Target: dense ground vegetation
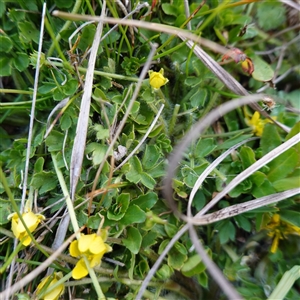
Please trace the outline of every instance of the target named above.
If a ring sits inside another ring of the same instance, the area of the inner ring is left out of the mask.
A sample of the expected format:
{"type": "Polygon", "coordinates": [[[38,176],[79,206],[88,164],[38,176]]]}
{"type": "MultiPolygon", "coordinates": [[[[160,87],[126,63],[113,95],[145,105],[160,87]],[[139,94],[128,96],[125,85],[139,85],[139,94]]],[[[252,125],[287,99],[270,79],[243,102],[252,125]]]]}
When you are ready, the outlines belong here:
{"type": "MultiPolygon", "coordinates": [[[[186,224],[166,201],[164,191],[167,181],[163,180],[175,149],[203,117],[215,107],[247,94],[238,93],[227,85],[230,75],[251,95],[264,92],[257,107],[242,105],[219,118],[193,139],[180,160],[176,161],[177,172],[172,181],[172,196],[181,214],[188,214],[189,198],[192,193],[191,213],[195,215],[239,175],[269,153],[299,133],[300,90],[299,86],[300,72],[299,5],[295,0],[288,5],[279,1],[193,0],[148,0],[142,5],[137,0],[121,1],[48,0],[42,44],[40,38],[43,3],[39,1],[6,1],[0,2],[0,160],[2,169],[0,179],[0,252],[1,292],[35,270],[75,232],[80,241],[77,228],[82,230],[84,242],[72,241],[71,247],[56,251],[58,256],[31,280],[15,291],[16,299],[59,299],[99,299],[135,299],[147,274],[169,243],[186,224]],[[133,12],[127,19],[154,23],[150,29],[133,23],[115,26],[104,21],[101,40],[94,67],[91,67],[92,45],[99,28],[97,22],[57,17],[52,14],[54,10],[99,17],[105,4],[105,16],[120,19],[133,12]],[[223,80],[197,54],[199,48],[188,45],[178,28],[202,38],[200,45],[219,66],[225,69],[223,80]],[[50,274],[55,281],[63,278],[56,295],[46,298],[42,295],[50,283],[39,283],[50,274]],[[197,179],[220,155],[236,145],[209,173],[198,187],[197,179]],[[78,263],[78,257],[87,259],[94,270],[78,263]],[[29,235],[20,220],[21,214],[33,237],[29,235]],[[85,97],[91,84],[91,97],[85,97]],[[34,78],[38,68],[39,80],[34,78]],[[78,134],[85,138],[78,142],[78,134]],[[36,97],[34,112],[32,106],[36,97]]],[[[194,228],[208,255],[239,294],[246,299],[268,299],[285,273],[300,264],[300,201],[295,190],[300,187],[300,151],[299,142],[265,164],[228,192],[208,213],[264,197],[264,201],[286,191],[286,197],[268,205],[262,204],[254,210],[244,211],[240,207],[221,220],[215,215],[194,228]]],[[[226,299],[226,294],[204,264],[187,229],[175,242],[148,284],[143,299],[226,299]]],[[[300,299],[299,268],[290,287],[286,287],[286,300],[300,299]]]]}

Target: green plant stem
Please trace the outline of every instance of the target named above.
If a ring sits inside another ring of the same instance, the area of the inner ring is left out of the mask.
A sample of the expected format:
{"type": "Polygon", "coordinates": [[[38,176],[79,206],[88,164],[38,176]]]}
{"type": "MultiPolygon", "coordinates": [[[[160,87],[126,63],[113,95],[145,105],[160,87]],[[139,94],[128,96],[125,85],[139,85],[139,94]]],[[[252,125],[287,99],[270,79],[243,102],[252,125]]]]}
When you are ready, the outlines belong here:
{"type": "Polygon", "coordinates": [[[24,248],[21,242],[19,242],[17,246],[14,250],[6,260],[0,269],[0,274],[3,274],[11,263],[12,263],[13,259],[17,256],[18,252],[23,248],[24,248]]]}
{"type": "Polygon", "coordinates": [[[173,110],[172,118],[171,119],[169,125],[169,135],[171,136],[175,127],[176,122],[178,117],[178,113],[180,108],[180,105],[178,104],[176,104],[173,110]]]}
{"type": "Polygon", "coordinates": [[[77,232],[76,237],[78,239],[80,238],[79,227],[76,216],[72,201],[70,197],[68,189],[64,179],[64,177],[61,171],[58,167],[56,156],[53,152],[51,152],[51,156],[52,160],[56,173],[58,179],[64,196],[66,200],[66,204],[68,209],[68,211],[74,232],[77,232]]]}

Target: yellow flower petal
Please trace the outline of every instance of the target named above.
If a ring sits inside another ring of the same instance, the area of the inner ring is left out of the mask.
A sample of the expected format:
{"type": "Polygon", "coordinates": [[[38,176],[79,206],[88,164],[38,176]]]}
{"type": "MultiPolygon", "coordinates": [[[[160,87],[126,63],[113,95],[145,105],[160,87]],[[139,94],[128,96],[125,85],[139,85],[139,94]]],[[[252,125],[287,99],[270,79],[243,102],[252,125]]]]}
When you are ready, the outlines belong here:
{"type": "Polygon", "coordinates": [[[83,253],[90,249],[89,248],[91,244],[95,238],[96,234],[91,234],[87,235],[82,235],[78,241],[78,248],[81,253],[83,253]]]}
{"type": "Polygon", "coordinates": [[[75,279],[80,279],[84,277],[88,274],[88,270],[86,266],[83,258],[81,258],[77,263],[75,267],[72,271],[72,277],[75,279]]]}
{"type": "Polygon", "coordinates": [[[168,79],[164,77],[164,71],[162,68],[159,72],[155,72],[151,70],[148,72],[150,77],[149,82],[152,87],[156,89],[158,89],[162,86],[166,84],[169,80],[168,79]]]}
{"type": "MultiPolygon", "coordinates": [[[[37,294],[39,295],[40,292],[44,286],[48,281],[51,276],[52,279],[47,288],[51,287],[52,286],[56,283],[62,278],[62,273],[60,272],[55,272],[52,277],[51,275],[44,278],[40,283],[37,288],[37,294]]],[[[47,293],[40,299],[49,300],[58,300],[60,296],[64,291],[64,284],[60,284],[53,290],[48,293],[47,293]]]]}
{"type": "Polygon", "coordinates": [[[78,248],[78,241],[76,240],[74,241],[72,241],[69,248],[70,255],[74,257],[79,257],[81,253],[80,252],[78,248]]]}
{"type": "Polygon", "coordinates": [[[94,239],[90,245],[89,249],[92,254],[99,254],[103,252],[102,256],[106,251],[106,249],[105,244],[103,240],[100,236],[95,236],[94,239]]]}

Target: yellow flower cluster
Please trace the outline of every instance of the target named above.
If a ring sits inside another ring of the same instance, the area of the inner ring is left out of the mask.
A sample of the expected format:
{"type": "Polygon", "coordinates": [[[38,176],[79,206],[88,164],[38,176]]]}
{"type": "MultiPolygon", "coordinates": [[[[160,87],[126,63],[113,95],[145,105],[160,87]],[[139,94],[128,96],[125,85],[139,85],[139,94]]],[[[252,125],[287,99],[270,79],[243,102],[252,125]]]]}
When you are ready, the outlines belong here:
{"type": "MultiPolygon", "coordinates": [[[[51,288],[51,287],[59,281],[63,276],[61,272],[54,272],[54,274],[46,277],[41,281],[37,288],[37,295],[41,294],[43,288],[47,283],[47,289],[51,288]]],[[[49,292],[47,292],[40,298],[38,299],[49,300],[58,300],[61,295],[63,294],[64,290],[64,284],[59,284],[58,286],[49,292]]]]}
{"type": "Polygon", "coordinates": [[[71,256],[76,257],[81,257],[72,271],[72,277],[75,279],[80,279],[84,277],[88,274],[88,270],[84,260],[83,256],[85,256],[89,262],[91,268],[92,268],[100,264],[102,258],[105,253],[110,251],[113,249],[109,245],[105,244],[101,236],[94,234],[90,234],[86,235],[82,234],[79,240],[76,240],[72,242],[69,249],[71,256]]]}
{"type": "Polygon", "coordinates": [[[253,131],[254,134],[258,136],[262,136],[263,131],[265,124],[272,122],[268,119],[261,119],[260,117],[260,113],[257,111],[255,111],[251,119],[248,115],[245,120],[248,126],[252,127],[253,131]]]}
{"type": "Polygon", "coordinates": [[[269,230],[268,235],[273,239],[271,248],[271,252],[274,253],[276,252],[278,248],[279,240],[284,238],[287,235],[293,234],[300,235],[300,228],[287,222],[280,219],[280,215],[278,214],[274,214],[271,219],[267,226],[263,228],[269,230]]]}
{"type": "MultiPolygon", "coordinates": [[[[15,237],[21,241],[24,246],[28,246],[30,244],[31,240],[31,239],[26,230],[17,213],[13,213],[7,218],[11,218],[12,226],[12,230],[15,237]]],[[[23,212],[22,217],[30,232],[33,232],[38,226],[41,221],[45,219],[44,215],[36,214],[35,215],[32,211],[28,211],[24,213],[23,212]]]]}
{"type": "Polygon", "coordinates": [[[149,80],[150,84],[153,88],[158,89],[162,86],[168,83],[169,80],[168,79],[164,77],[164,70],[162,67],[159,72],[155,72],[151,70],[148,72],[149,76],[149,80]]]}

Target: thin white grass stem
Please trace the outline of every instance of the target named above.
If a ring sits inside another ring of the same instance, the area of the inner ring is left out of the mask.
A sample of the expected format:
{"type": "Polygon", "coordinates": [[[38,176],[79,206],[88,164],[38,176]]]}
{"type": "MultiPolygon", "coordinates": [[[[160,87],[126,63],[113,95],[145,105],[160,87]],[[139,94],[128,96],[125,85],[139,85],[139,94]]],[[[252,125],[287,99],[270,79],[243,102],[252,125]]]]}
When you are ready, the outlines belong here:
{"type": "Polygon", "coordinates": [[[152,122],[150,126],[145,134],[138,144],[132,151],[128,156],[121,164],[116,167],[114,171],[115,171],[121,168],[134,154],[140,147],[146,139],[151,132],[161,114],[162,111],[164,107],[164,104],[162,104],[155,118],[152,122]]]}
{"type": "Polygon", "coordinates": [[[20,212],[23,213],[24,209],[26,195],[27,187],[28,174],[29,168],[29,163],[31,151],[31,146],[33,134],[33,128],[35,116],[35,110],[37,95],[40,66],[41,55],[43,42],[44,26],[44,22],[46,11],[46,2],[44,2],[43,6],[41,22],[40,31],[37,60],[35,76],[32,103],[30,116],[29,131],[28,136],[26,156],[25,165],[23,185],[21,204],[20,212]]]}
{"type": "MultiPolygon", "coordinates": [[[[212,207],[227,194],[240,183],[244,180],[250,176],[255,172],[284,152],[292,147],[299,142],[300,138],[300,133],[297,134],[264,156],[249,167],[237,176],[218,194],[196,215],[198,217],[205,214],[212,207]]],[[[192,222],[197,222],[196,217],[192,220],[187,219],[187,221],[192,222]]]]}
{"type": "Polygon", "coordinates": [[[200,187],[202,183],[206,178],[223,160],[233,151],[238,148],[242,145],[250,141],[252,141],[259,138],[253,137],[255,138],[250,138],[243,141],[233,146],[223,153],[208,166],[204,171],[198,178],[190,194],[187,210],[187,215],[189,218],[192,217],[191,208],[192,203],[195,195],[200,187]]]}

